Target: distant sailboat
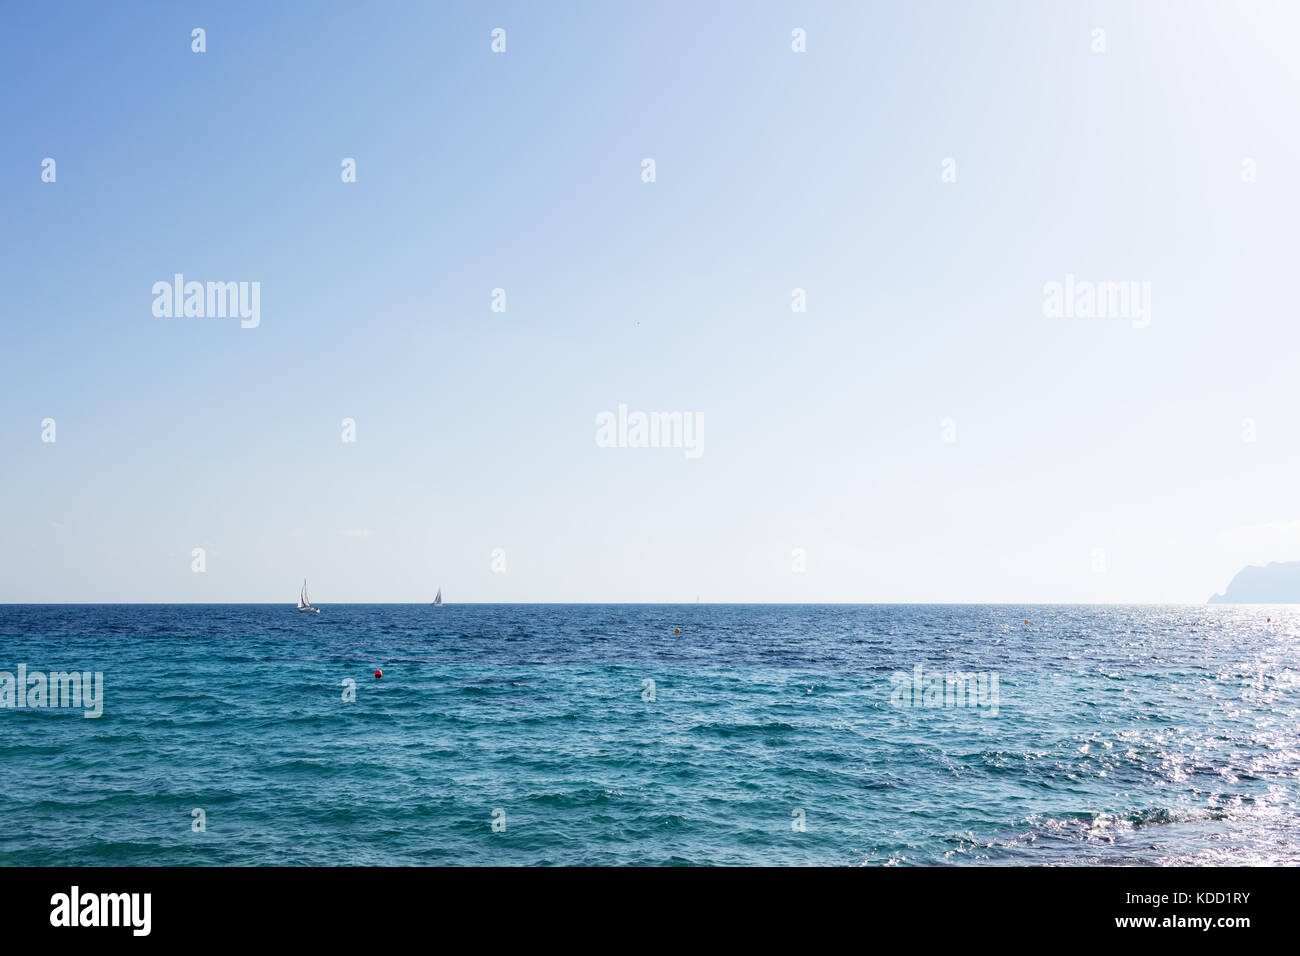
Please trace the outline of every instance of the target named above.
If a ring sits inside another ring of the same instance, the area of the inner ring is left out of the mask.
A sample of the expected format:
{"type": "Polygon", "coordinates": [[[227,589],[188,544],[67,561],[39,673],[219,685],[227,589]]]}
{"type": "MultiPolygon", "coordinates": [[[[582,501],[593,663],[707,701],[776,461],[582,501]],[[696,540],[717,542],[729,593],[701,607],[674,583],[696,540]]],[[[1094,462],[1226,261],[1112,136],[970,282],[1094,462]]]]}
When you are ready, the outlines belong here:
{"type": "Polygon", "coordinates": [[[441,589],[439,588],[434,600],[430,606],[439,607],[443,606],[443,602],[441,593],[441,589]]]}
{"type": "Polygon", "coordinates": [[[311,605],[308,594],[306,579],[305,578],[300,594],[297,609],[300,612],[309,612],[320,613],[320,609],[311,605]]]}

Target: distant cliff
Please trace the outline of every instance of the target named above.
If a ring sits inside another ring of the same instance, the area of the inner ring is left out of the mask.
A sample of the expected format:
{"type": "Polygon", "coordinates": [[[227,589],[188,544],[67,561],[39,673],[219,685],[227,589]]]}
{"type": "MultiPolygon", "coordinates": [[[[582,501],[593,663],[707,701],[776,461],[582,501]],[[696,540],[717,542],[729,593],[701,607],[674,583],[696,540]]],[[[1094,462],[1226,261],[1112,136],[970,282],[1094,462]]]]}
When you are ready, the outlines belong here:
{"type": "Polygon", "coordinates": [[[1234,577],[1223,594],[1217,594],[1210,597],[1208,603],[1300,603],[1300,561],[1288,562],[1272,562],[1265,566],[1246,566],[1234,577]]]}

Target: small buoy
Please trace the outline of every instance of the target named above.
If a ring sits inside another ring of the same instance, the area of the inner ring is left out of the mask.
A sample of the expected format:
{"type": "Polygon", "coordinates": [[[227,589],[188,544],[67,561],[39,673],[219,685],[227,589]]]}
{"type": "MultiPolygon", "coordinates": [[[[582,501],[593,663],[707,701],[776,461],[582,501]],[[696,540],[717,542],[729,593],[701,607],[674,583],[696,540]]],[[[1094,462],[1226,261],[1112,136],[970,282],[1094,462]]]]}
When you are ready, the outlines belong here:
{"type": "Polygon", "coordinates": [[[680,628],[675,628],[674,633],[676,634],[680,634],[681,632],[680,628]]]}
{"type": "Polygon", "coordinates": [[[382,679],[382,670],[376,669],[373,676],[377,679],[382,679]]]}
{"type": "Polygon", "coordinates": [[[1027,618],[1024,622],[1024,624],[1028,625],[1029,624],[1029,620],[1027,618]]]}

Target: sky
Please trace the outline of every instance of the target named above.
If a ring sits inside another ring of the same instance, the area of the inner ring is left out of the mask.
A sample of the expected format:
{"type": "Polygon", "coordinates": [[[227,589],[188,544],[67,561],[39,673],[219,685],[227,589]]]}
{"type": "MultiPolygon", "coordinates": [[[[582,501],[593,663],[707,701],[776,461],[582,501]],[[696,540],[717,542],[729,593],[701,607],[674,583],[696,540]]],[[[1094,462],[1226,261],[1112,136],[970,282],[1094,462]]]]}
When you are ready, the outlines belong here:
{"type": "Polygon", "coordinates": [[[0,31],[0,602],[293,602],[305,576],[316,603],[429,601],[440,586],[447,602],[1203,602],[1245,565],[1300,559],[1300,316],[1296,296],[1300,186],[1300,6],[1289,3],[945,3],[71,4],[11,6],[0,31]],[[259,283],[259,320],[155,315],[155,284],[185,281],[259,283]],[[699,447],[602,447],[597,416],[674,411],[701,423],[699,447]],[[1046,305],[1051,282],[1147,289],[1145,314],[1060,315],[1046,305]]]}

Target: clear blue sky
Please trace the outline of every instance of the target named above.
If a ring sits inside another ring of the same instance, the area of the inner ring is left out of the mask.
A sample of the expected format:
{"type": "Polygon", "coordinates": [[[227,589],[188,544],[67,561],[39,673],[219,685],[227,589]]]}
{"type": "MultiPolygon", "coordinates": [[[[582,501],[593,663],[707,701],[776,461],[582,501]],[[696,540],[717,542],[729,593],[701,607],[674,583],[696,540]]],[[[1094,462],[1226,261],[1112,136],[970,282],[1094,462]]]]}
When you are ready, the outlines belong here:
{"type": "Polygon", "coordinates": [[[448,601],[1202,601],[1244,564],[1300,558],[1300,340],[1295,283],[1300,203],[1300,6],[1286,3],[735,3],[711,4],[75,4],[10,6],[0,36],[0,211],[4,240],[0,334],[0,601],[292,601],[305,575],[318,602],[429,600],[440,584],[448,601]],[[179,271],[192,280],[261,282],[261,324],[153,316],[151,286],[179,271]],[[702,414],[705,453],[596,447],[595,417],[618,406],[702,414]],[[1088,280],[1151,282],[1151,323],[1044,316],[1043,285],[1069,274],[1088,280]],[[342,158],[356,158],[357,183],[340,182],[342,158]],[[507,30],[507,53],[490,52],[492,28],[507,30]],[[207,53],[191,53],[192,28],[206,29],[207,53]],[[793,288],[807,289],[807,313],[791,312],[793,288]],[[356,419],[357,442],[341,442],[341,419],[356,419]],[[791,52],[793,28],[807,30],[807,53],[791,52]],[[792,573],[792,548],[807,551],[807,573],[792,573]],[[657,182],[641,182],[642,158],[655,158],[657,182]],[[206,548],[206,573],[190,571],[194,547],[206,548]],[[507,312],[490,311],[495,287],[507,289],[507,312]],[[956,159],[957,182],[940,182],[944,158],[956,159]],[[56,159],[57,182],[41,182],[43,158],[56,159]],[[41,442],[43,418],[56,419],[57,442],[41,442]],[[492,549],[505,549],[507,573],[490,570],[492,549]],[[1257,441],[1242,442],[1242,419],[1256,420],[1257,441]],[[943,419],[956,420],[957,441],[941,440],[943,419]]]}

